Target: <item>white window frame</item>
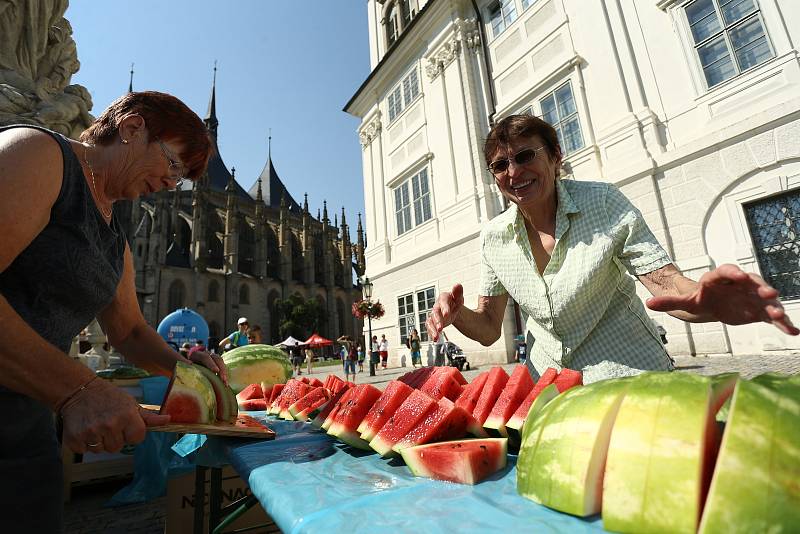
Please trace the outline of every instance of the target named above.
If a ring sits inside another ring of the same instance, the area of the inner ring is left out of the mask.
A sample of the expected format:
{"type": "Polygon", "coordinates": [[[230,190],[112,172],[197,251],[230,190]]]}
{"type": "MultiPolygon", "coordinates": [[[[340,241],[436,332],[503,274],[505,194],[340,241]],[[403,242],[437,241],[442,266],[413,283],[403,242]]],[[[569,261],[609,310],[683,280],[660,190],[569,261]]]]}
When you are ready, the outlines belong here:
{"type": "Polygon", "coordinates": [[[409,292],[399,295],[396,300],[398,308],[398,323],[399,337],[402,344],[405,344],[406,339],[410,332],[411,328],[416,328],[420,336],[420,341],[424,343],[429,341],[425,325],[427,317],[435,302],[437,292],[435,284],[420,287],[409,292]],[[423,301],[420,305],[420,296],[422,296],[423,301]]]}
{"type": "Polygon", "coordinates": [[[415,66],[392,89],[387,95],[386,99],[387,111],[387,116],[391,125],[403,112],[406,109],[414,103],[422,94],[419,74],[415,66]]]}
{"type": "Polygon", "coordinates": [[[495,0],[487,6],[487,22],[493,39],[499,36],[512,24],[518,19],[519,15],[515,0],[495,0]],[[495,25],[495,19],[494,14],[499,12],[500,16],[501,24],[495,25]],[[508,14],[506,8],[509,6],[513,7],[513,14],[508,14]]]}
{"type": "Polygon", "coordinates": [[[680,4],[680,21],[683,31],[686,49],[691,56],[694,67],[695,76],[702,90],[707,92],[722,86],[726,83],[737,78],[776,57],[777,52],[771,38],[762,7],[758,0],[752,0],[756,7],[756,11],[729,25],[726,25],[720,9],[719,0],[711,0],[721,27],[719,31],[699,42],[695,42],[686,10],[692,4],[699,0],[691,0],[680,4]],[[741,69],[729,36],[729,31],[746,23],[754,18],[758,18],[764,33],[764,37],[771,53],[770,57],[743,70],[741,69]],[[698,50],[701,46],[708,43],[722,35],[736,73],[725,79],[710,86],[706,76],[698,50]]]}
{"type": "Polygon", "coordinates": [[[433,218],[433,204],[431,196],[431,180],[428,166],[424,166],[417,172],[400,182],[392,188],[396,230],[398,236],[402,235],[433,218]],[[398,218],[403,211],[402,219],[398,218]],[[422,178],[424,176],[424,192],[422,178]],[[400,204],[397,203],[400,198],[400,204]]]}
{"type": "Polygon", "coordinates": [[[582,120],[580,107],[570,79],[567,80],[557,85],[551,90],[536,98],[535,102],[538,110],[538,116],[544,120],[542,102],[546,99],[551,96],[555,99],[555,93],[565,86],[569,86],[572,99],[574,103],[575,112],[565,117],[561,117],[558,110],[557,100],[556,103],[556,112],[558,116],[558,121],[554,124],[550,124],[555,128],[557,132],[563,132],[562,124],[573,117],[577,118],[582,145],[569,151],[563,139],[563,134],[559,141],[562,151],[562,157],[579,151],[587,146],[584,125],[582,120]]]}

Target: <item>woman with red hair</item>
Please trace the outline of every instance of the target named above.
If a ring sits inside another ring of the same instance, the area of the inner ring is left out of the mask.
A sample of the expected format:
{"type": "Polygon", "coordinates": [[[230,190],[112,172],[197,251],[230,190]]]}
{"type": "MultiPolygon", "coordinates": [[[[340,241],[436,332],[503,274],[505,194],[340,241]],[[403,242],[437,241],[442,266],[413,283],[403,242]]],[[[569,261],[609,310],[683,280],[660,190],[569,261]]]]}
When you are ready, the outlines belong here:
{"type": "MultiPolygon", "coordinates": [[[[145,321],[138,306],[131,252],[118,220],[113,216],[115,202],[177,187],[185,179],[194,180],[203,174],[212,147],[201,119],[176,97],[156,92],[129,93],[117,100],[75,141],[43,128],[21,125],[0,128],[0,227],[4,231],[0,252],[0,322],[7,337],[0,350],[0,409],[5,415],[0,422],[0,502],[14,510],[0,515],[0,532],[57,532],[61,531],[62,471],[53,412],[63,427],[62,443],[76,453],[118,451],[125,445],[143,441],[146,426],[166,423],[169,418],[142,410],[133,397],[103,380],[66,354],[74,337],[96,316],[112,345],[137,366],[158,372],[171,373],[177,360],[184,360],[145,321]]],[[[221,358],[196,350],[189,357],[227,378],[221,358]]]]}

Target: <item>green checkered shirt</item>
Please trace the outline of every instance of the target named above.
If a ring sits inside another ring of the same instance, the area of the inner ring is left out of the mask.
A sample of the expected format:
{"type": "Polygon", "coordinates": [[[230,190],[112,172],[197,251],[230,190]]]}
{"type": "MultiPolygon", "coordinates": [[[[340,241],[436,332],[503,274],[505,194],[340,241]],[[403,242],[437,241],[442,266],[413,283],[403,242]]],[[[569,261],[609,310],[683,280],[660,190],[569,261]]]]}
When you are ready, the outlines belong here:
{"type": "Polygon", "coordinates": [[[635,280],[626,273],[641,275],[670,264],[671,260],[650,231],[640,213],[618,189],[607,183],[557,180],[556,242],[549,262],[542,275],[538,271],[527,236],[523,218],[515,205],[490,221],[481,234],[481,272],[479,294],[487,296],[508,294],[516,301],[527,318],[526,327],[535,340],[529,352],[531,363],[540,374],[549,367],[583,370],[585,384],[611,377],[627,376],[646,370],[671,370],[671,361],[635,290],[635,280]]]}

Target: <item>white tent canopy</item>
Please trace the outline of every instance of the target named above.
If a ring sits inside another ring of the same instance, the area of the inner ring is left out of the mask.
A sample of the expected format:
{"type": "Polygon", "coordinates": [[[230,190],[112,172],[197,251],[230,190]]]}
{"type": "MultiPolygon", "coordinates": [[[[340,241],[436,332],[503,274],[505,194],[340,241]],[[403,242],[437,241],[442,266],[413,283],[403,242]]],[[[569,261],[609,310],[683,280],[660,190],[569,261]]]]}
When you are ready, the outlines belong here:
{"type": "Polygon", "coordinates": [[[286,339],[276,345],[287,347],[291,347],[297,345],[302,346],[306,343],[303,342],[305,341],[299,340],[291,336],[290,336],[286,338],[286,339]]]}

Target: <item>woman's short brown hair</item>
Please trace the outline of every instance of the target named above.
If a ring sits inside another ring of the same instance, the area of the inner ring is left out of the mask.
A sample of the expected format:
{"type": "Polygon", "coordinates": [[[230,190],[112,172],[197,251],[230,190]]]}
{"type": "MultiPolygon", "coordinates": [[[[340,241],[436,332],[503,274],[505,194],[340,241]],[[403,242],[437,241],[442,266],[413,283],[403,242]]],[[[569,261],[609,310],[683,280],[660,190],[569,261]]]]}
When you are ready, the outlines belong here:
{"type": "Polygon", "coordinates": [[[562,154],[556,131],[550,124],[537,117],[525,114],[526,115],[511,115],[504,118],[492,127],[485,141],[484,148],[484,155],[487,166],[491,163],[491,160],[501,146],[506,145],[519,138],[530,138],[536,135],[541,138],[551,159],[556,158],[561,158],[562,154]]]}
{"type": "Polygon", "coordinates": [[[183,144],[184,148],[179,155],[181,162],[189,168],[187,178],[196,179],[205,171],[212,147],[206,126],[198,116],[178,98],[168,94],[152,91],[127,93],[112,103],[80,136],[80,141],[91,144],[108,145],[112,144],[119,134],[118,127],[123,118],[131,114],[138,114],[143,118],[151,136],[166,141],[175,140],[183,144]]]}

